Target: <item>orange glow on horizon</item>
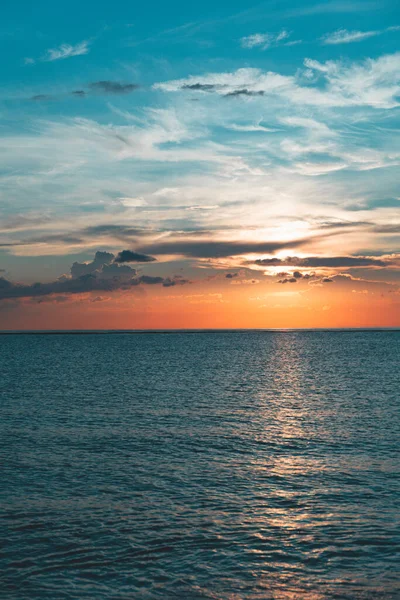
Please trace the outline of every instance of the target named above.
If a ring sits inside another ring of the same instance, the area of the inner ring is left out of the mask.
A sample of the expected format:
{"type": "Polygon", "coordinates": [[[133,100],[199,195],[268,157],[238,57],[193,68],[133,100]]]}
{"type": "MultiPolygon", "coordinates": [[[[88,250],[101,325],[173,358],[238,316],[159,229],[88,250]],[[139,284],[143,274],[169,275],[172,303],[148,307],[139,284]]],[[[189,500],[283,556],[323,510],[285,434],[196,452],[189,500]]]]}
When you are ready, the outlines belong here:
{"type": "Polygon", "coordinates": [[[335,283],[311,287],[289,284],[285,285],[265,284],[261,279],[258,284],[231,285],[214,281],[170,288],[147,289],[140,295],[133,295],[128,292],[115,292],[105,297],[86,295],[72,295],[60,301],[53,297],[25,299],[15,306],[11,305],[1,312],[0,325],[2,330],[45,329],[229,329],[235,328],[252,329],[371,327],[400,327],[400,297],[398,293],[360,292],[350,289],[343,289],[335,283]]]}

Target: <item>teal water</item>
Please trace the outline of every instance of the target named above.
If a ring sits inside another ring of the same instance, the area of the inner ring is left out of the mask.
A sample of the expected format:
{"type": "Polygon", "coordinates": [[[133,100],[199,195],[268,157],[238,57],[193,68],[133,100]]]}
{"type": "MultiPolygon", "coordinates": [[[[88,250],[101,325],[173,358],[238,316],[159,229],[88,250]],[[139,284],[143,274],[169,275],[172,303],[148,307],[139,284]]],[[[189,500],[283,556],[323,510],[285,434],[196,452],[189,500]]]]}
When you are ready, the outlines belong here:
{"type": "Polygon", "coordinates": [[[312,599],[400,598],[400,331],[285,331],[279,332],[248,332],[87,335],[0,335],[1,385],[0,423],[2,472],[0,486],[0,581],[1,597],[8,600],[119,599],[312,599]]]}

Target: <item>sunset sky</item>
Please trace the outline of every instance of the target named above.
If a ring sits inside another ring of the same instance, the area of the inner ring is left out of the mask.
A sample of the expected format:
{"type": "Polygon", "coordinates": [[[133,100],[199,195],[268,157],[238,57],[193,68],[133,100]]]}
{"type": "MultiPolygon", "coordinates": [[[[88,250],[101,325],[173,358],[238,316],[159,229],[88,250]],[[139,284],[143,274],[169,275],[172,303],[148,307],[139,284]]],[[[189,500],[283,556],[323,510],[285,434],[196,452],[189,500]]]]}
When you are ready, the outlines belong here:
{"type": "Polygon", "coordinates": [[[0,30],[2,62],[0,107],[0,329],[76,329],[353,327],[400,326],[400,8],[397,0],[254,1],[136,3],[117,0],[90,5],[72,0],[67,5],[47,1],[14,3],[6,0],[0,30]]]}

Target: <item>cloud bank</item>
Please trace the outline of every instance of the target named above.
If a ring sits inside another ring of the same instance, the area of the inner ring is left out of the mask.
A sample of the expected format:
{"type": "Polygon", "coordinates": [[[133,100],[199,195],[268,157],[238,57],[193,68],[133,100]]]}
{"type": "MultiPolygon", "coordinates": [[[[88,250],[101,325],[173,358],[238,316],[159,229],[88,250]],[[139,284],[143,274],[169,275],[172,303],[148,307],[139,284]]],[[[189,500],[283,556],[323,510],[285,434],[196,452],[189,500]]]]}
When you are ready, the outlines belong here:
{"type": "Polygon", "coordinates": [[[247,95],[254,94],[281,98],[290,103],[320,107],[339,107],[366,106],[389,109],[399,105],[400,83],[400,53],[383,55],[376,59],[367,59],[361,62],[348,64],[342,61],[328,61],[324,63],[308,58],[304,60],[306,80],[301,72],[295,75],[284,75],[271,71],[264,71],[254,68],[242,68],[232,72],[210,73],[198,77],[194,76],[184,79],[175,80],[154,84],[153,88],[168,92],[176,92],[180,90],[205,91],[224,96],[237,93],[241,90],[246,90],[247,95]]]}
{"type": "Polygon", "coordinates": [[[41,297],[53,295],[74,294],[79,294],[98,291],[109,292],[120,290],[127,290],[142,285],[161,285],[165,287],[181,286],[191,282],[180,275],[175,275],[166,277],[143,275],[138,276],[136,270],[126,265],[120,265],[116,263],[114,254],[106,252],[96,252],[94,260],[88,263],[82,263],[74,262],[71,268],[70,275],[64,275],[55,281],[44,283],[25,284],[21,283],[15,283],[0,276],[0,300],[30,297],[41,297]]]}
{"type": "Polygon", "coordinates": [[[385,260],[372,257],[351,256],[333,257],[314,257],[312,256],[303,258],[294,256],[283,259],[277,258],[258,259],[254,261],[255,265],[268,267],[285,266],[311,268],[340,268],[363,267],[386,267],[392,264],[395,265],[396,263],[390,260],[385,260]]]}

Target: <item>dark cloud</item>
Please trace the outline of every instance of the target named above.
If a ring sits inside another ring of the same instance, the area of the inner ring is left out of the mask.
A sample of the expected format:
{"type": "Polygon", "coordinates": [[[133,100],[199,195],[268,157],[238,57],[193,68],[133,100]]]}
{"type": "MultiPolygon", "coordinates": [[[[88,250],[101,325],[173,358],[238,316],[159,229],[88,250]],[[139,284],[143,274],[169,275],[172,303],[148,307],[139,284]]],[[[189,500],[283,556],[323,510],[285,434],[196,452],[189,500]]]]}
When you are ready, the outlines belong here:
{"type": "Polygon", "coordinates": [[[241,89],[235,90],[224,95],[224,97],[229,97],[248,96],[252,96],[250,97],[258,96],[262,96],[264,95],[264,91],[254,91],[243,88],[245,89],[241,89]]]}
{"type": "Polygon", "coordinates": [[[129,250],[120,251],[116,257],[114,262],[119,263],[134,262],[143,263],[148,262],[152,262],[156,260],[154,257],[148,255],[142,254],[129,250]]]}
{"type": "Polygon", "coordinates": [[[102,81],[93,82],[89,84],[89,89],[94,92],[110,94],[127,94],[132,92],[139,88],[138,84],[128,83],[122,83],[114,81],[104,80],[102,81]]]}
{"type": "MultiPolygon", "coordinates": [[[[214,92],[219,91],[228,86],[221,84],[208,84],[197,82],[190,84],[183,84],[180,89],[187,90],[206,92],[214,92]]],[[[224,97],[251,96],[262,96],[266,93],[262,90],[258,91],[253,91],[246,88],[240,88],[224,94],[224,97]]]]}
{"type": "Polygon", "coordinates": [[[400,232],[400,224],[391,224],[387,225],[378,225],[374,227],[374,231],[378,233],[399,234],[400,232]]]}
{"type": "Polygon", "coordinates": [[[285,278],[278,281],[279,284],[293,283],[297,283],[297,278],[293,277],[289,277],[291,278],[285,278]]]}
{"type": "Polygon", "coordinates": [[[270,267],[275,266],[289,266],[296,267],[319,268],[337,268],[341,267],[345,268],[358,267],[366,267],[370,266],[383,267],[390,265],[390,261],[369,257],[356,256],[330,257],[308,257],[302,258],[294,256],[283,259],[274,258],[268,259],[259,259],[253,262],[260,266],[270,267]]]}
{"type": "Polygon", "coordinates": [[[179,285],[184,285],[189,284],[192,282],[190,280],[186,279],[179,275],[174,275],[176,276],[165,278],[162,284],[164,288],[165,287],[171,287],[179,285]]]}
{"type": "Polygon", "coordinates": [[[28,300],[30,304],[53,303],[58,304],[67,302],[70,298],[70,296],[68,295],[63,295],[57,296],[51,295],[53,296],[42,296],[32,297],[28,300]]]}
{"type": "Polygon", "coordinates": [[[277,273],[276,277],[281,279],[277,282],[279,283],[294,283],[303,279],[304,280],[308,280],[316,278],[314,273],[303,273],[299,271],[294,271],[291,276],[289,272],[283,272],[277,273]]]}
{"type": "Polygon", "coordinates": [[[325,222],[318,223],[318,227],[321,229],[335,229],[352,228],[357,227],[368,226],[372,224],[365,221],[327,221],[325,222]]]}
{"type": "Polygon", "coordinates": [[[114,279],[116,278],[121,280],[122,278],[131,280],[130,279],[136,274],[136,270],[132,268],[127,265],[123,265],[121,266],[117,264],[113,263],[113,264],[104,264],[100,272],[103,279],[114,279]]]}
{"type": "Polygon", "coordinates": [[[322,281],[324,283],[329,283],[333,282],[333,279],[326,277],[327,278],[323,278],[322,281]]]}
{"type": "Polygon", "coordinates": [[[118,290],[127,290],[133,287],[143,284],[161,284],[165,287],[176,285],[183,285],[190,282],[188,280],[168,278],[142,276],[138,278],[125,279],[115,276],[111,278],[106,278],[92,274],[88,274],[75,278],[65,278],[47,283],[36,283],[29,285],[17,284],[0,277],[0,300],[16,298],[48,296],[54,294],[76,294],[97,291],[111,292],[118,290]]]}
{"type": "Polygon", "coordinates": [[[45,235],[39,237],[31,238],[23,242],[17,241],[6,245],[28,245],[34,243],[41,243],[56,242],[70,244],[81,244],[88,238],[95,238],[105,236],[109,236],[125,242],[130,242],[137,237],[147,235],[154,232],[154,230],[130,227],[130,226],[110,224],[90,226],[73,233],[64,233],[45,235]]]}
{"type": "Polygon", "coordinates": [[[88,263],[82,263],[74,262],[71,268],[71,277],[76,278],[93,273],[96,271],[102,270],[105,265],[111,264],[114,259],[113,253],[97,251],[93,261],[88,263]]]}
{"type": "Polygon", "coordinates": [[[170,277],[165,278],[158,276],[154,276],[142,275],[136,279],[135,285],[145,284],[150,285],[155,285],[160,284],[164,287],[172,287],[178,285],[184,285],[192,282],[188,281],[190,280],[185,279],[181,276],[177,275],[170,277]]]}
{"type": "Polygon", "coordinates": [[[35,95],[30,98],[33,101],[38,101],[36,102],[52,100],[53,97],[51,95],[43,94],[37,94],[39,95],[35,95]]]}
{"type": "Polygon", "coordinates": [[[67,234],[63,235],[55,234],[50,234],[35,238],[31,238],[27,243],[50,243],[62,241],[67,244],[78,244],[82,243],[82,238],[75,235],[67,234]]]}
{"type": "Polygon", "coordinates": [[[141,285],[161,285],[165,287],[188,284],[192,282],[179,275],[168,277],[155,277],[146,275],[136,276],[136,270],[126,265],[119,265],[114,262],[115,256],[107,252],[96,252],[94,260],[88,263],[73,263],[70,275],[64,275],[55,281],[44,283],[24,284],[12,282],[0,276],[0,300],[20,298],[38,298],[55,295],[59,298],[65,298],[64,294],[77,294],[98,291],[109,292],[117,290],[126,290],[141,285]]]}
{"type": "Polygon", "coordinates": [[[94,237],[100,235],[111,235],[121,239],[132,237],[136,237],[142,235],[146,235],[150,233],[150,230],[142,228],[136,228],[128,226],[115,224],[90,226],[81,231],[82,235],[86,235],[90,237],[94,237]]]}
{"type": "Polygon", "coordinates": [[[25,241],[18,241],[6,243],[0,243],[0,247],[4,247],[25,246],[33,244],[42,243],[53,243],[55,242],[67,244],[67,245],[72,244],[74,245],[83,243],[83,239],[76,236],[71,235],[67,234],[50,234],[52,235],[47,235],[31,238],[25,241]]]}
{"type": "MultiPolygon", "coordinates": [[[[256,264],[260,266],[272,267],[277,266],[282,266],[285,264],[285,260],[280,259],[275,257],[271,258],[265,259],[258,259],[254,261],[255,262],[250,264],[256,264]]],[[[282,276],[286,274],[282,272],[282,276]]]]}
{"type": "Polygon", "coordinates": [[[33,215],[25,216],[19,213],[17,213],[11,217],[2,221],[0,225],[1,230],[15,230],[27,228],[34,226],[46,224],[51,222],[50,216],[42,215],[33,215]]]}
{"type": "MultiPolygon", "coordinates": [[[[54,243],[72,245],[80,245],[85,243],[89,239],[96,238],[109,237],[127,244],[131,245],[135,242],[136,238],[156,233],[154,229],[137,228],[123,225],[110,224],[90,226],[72,233],[72,232],[41,235],[22,240],[0,243],[0,247],[4,247],[25,246],[40,243],[54,243]]],[[[3,229],[17,229],[27,227],[31,225],[35,225],[35,220],[14,220],[12,223],[4,225],[3,229]]]]}
{"type": "Polygon", "coordinates": [[[47,296],[53,294],[74,294],[95,291],[111,291],[122,287],[118,279],[109,280],[98,277],[93,274],[89,274],[74,278],[64,278],[48,283],[36,283],[29,285],[14,283],[0,277],[0,299],[47,296]]]}
{"type": "MultiPolygon", "coordinates": [[[[130,83],[124,83],[105,80],[90,83],[88,86],[88,91],[80,89],[71,91],[66,95],[71,95],[77,98],[85,98],[89,93],[112,94],[128,94],[139,88],[139,85],[130,83]]],[[[44,101],[54,100],[61,97],[47,94],[38,94],[31,97],[30,100],[39,102],[44,101]]]]}
{"type": "Polygon", "coordinates": [[[237,272],[233,273],[227,273],[225,276],[226,278],[231,279],[235,278],[239,276],[239,273],[237,272]]]}
{"type": "Polygon", "coordinates": [[[159,276],[153,276],[143,275],[136,279],[138,285],[139,284],[142,283],[150,285],[160,284],[164,282],[164,278],[159,276]]]}
{"type": "Polygon", "coordinates": [[[208,241],[204,240],[194,241],[180,241],[162,242],[150,244],[139,249],[142,252],[152,254],[166,255],[180,254],[195,258],[220,258],[239,255],[249,253],[271,253],[286,248],[294,248],[299,247],[305,244],[307,240],[298,240],[291,242],[238,242],[208,241]]]}
{"type": "Polygon", "coordinates": [[[214,84],[206,84],[196,83],[194,84],[184,84],[181,89],[186,89],[190,90],[199,91],[211,92],[220,87],[222,87],[214,84]]]}

